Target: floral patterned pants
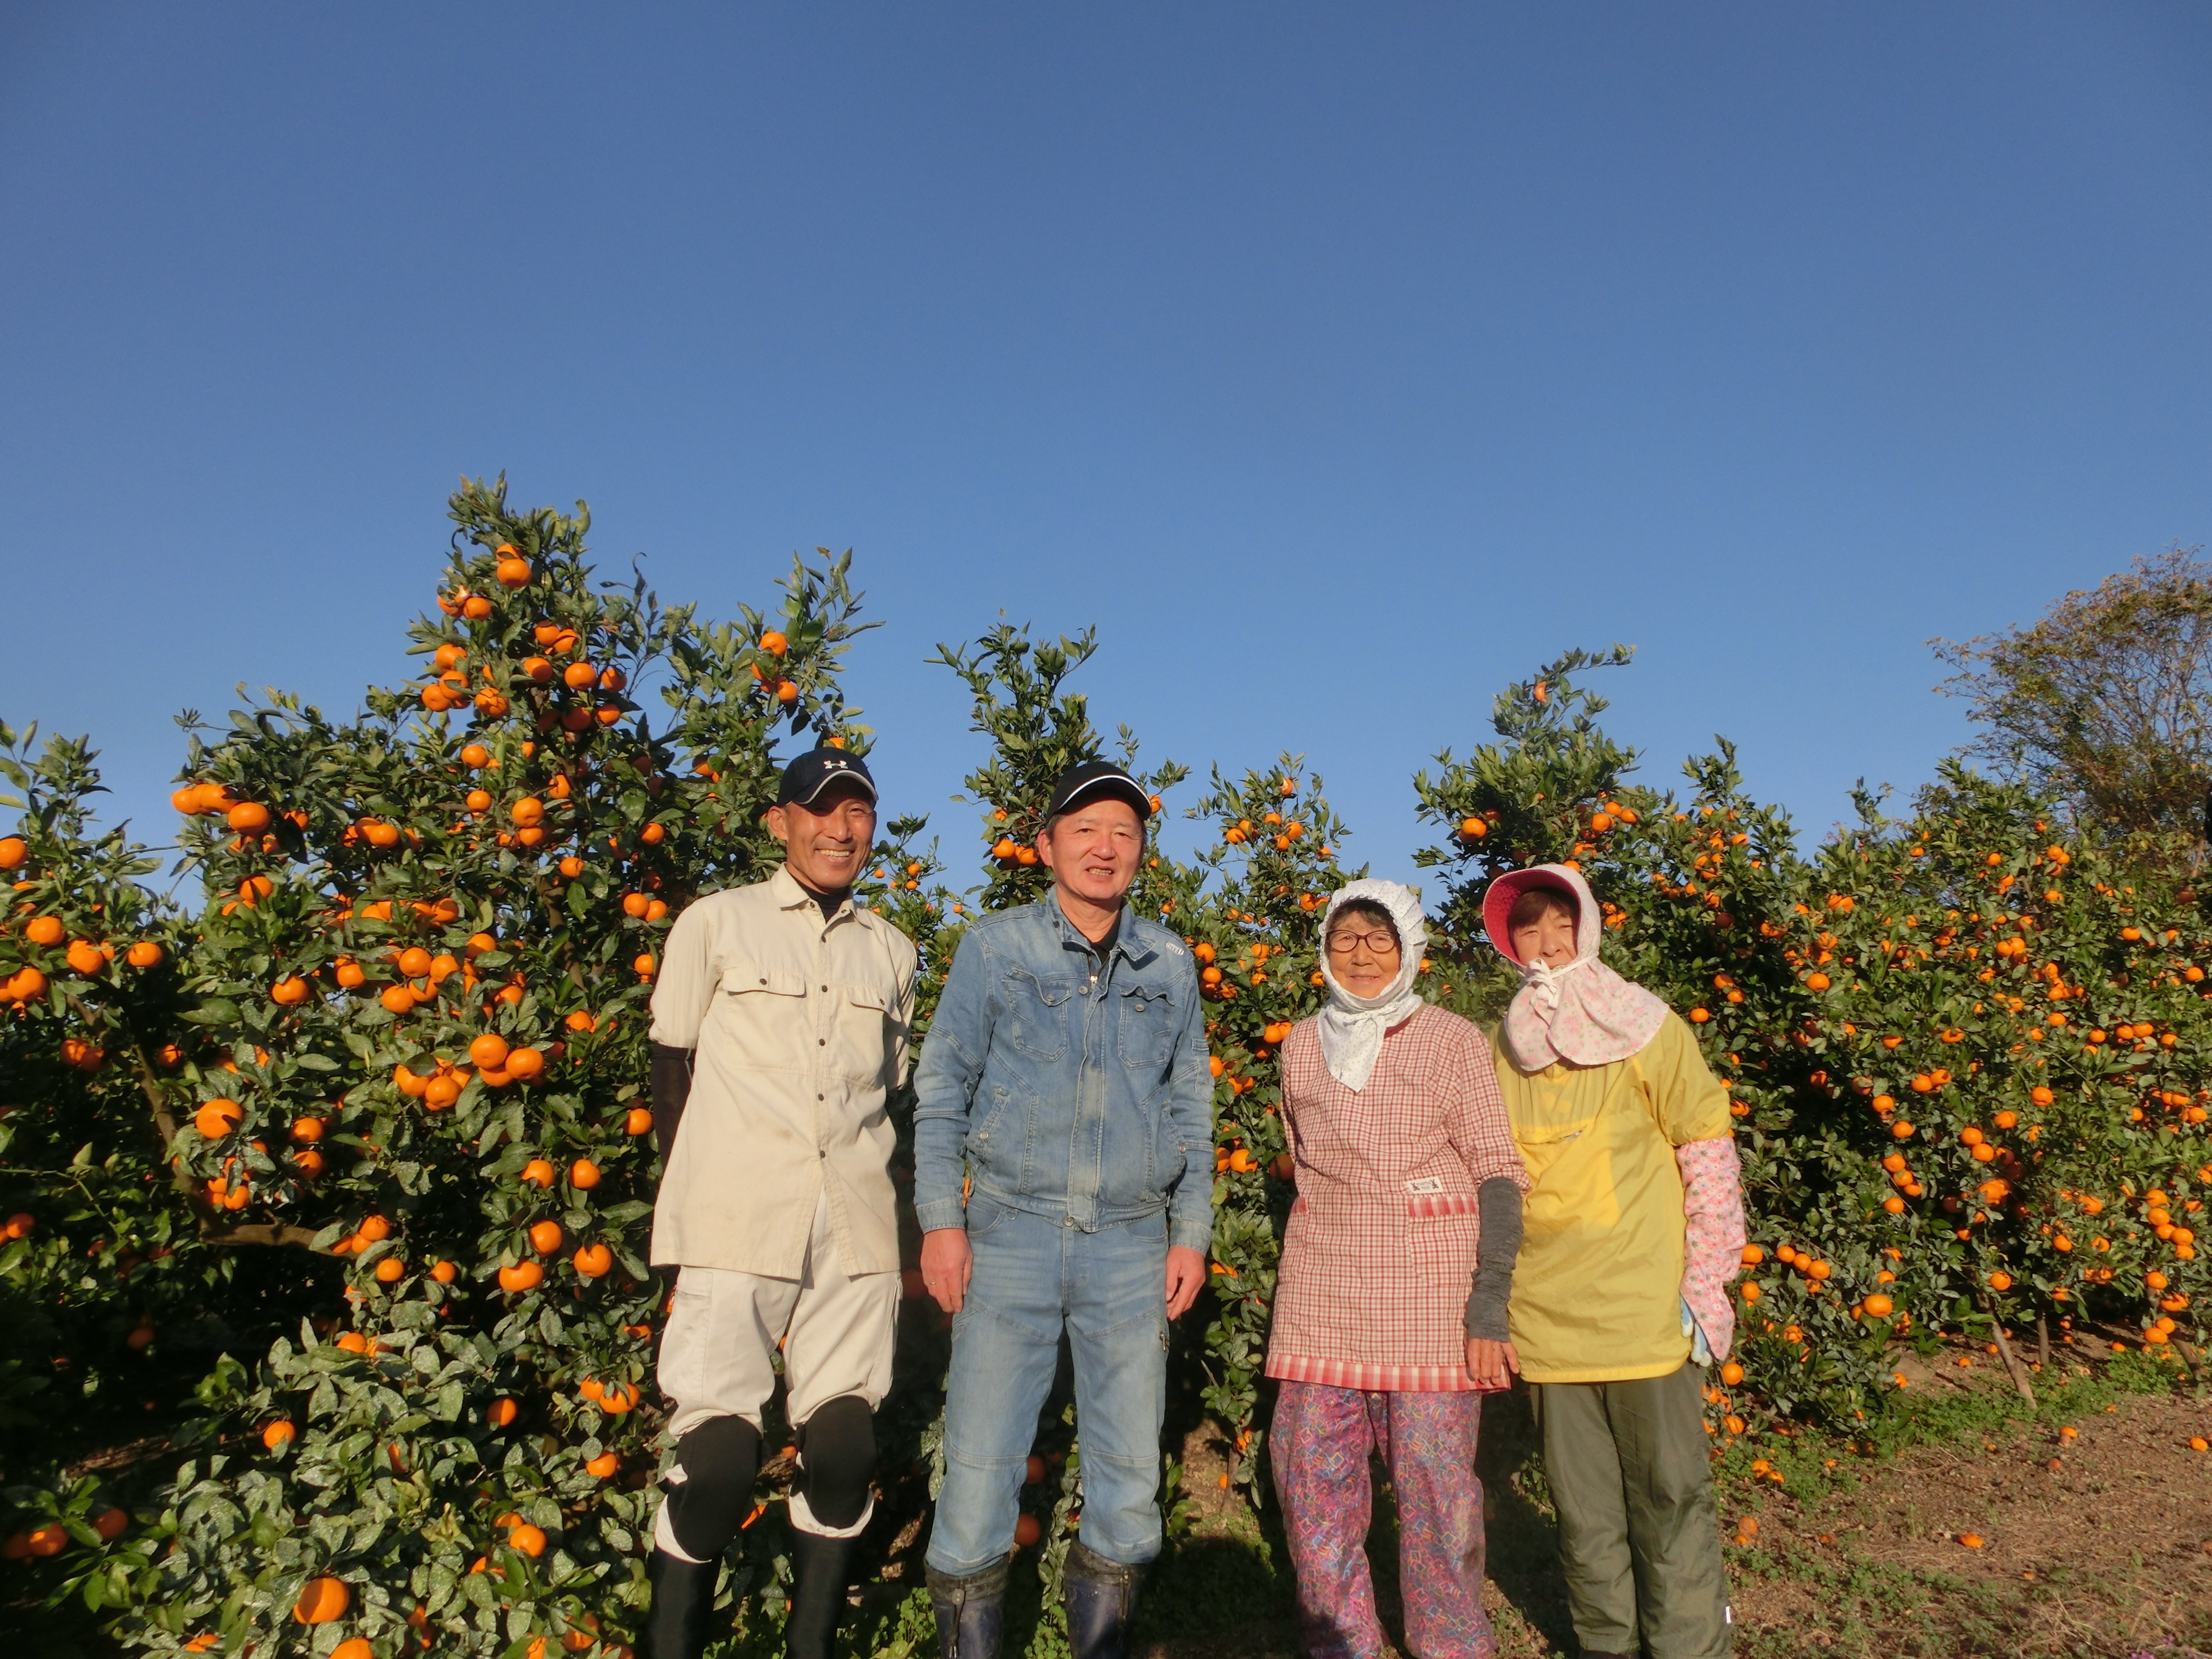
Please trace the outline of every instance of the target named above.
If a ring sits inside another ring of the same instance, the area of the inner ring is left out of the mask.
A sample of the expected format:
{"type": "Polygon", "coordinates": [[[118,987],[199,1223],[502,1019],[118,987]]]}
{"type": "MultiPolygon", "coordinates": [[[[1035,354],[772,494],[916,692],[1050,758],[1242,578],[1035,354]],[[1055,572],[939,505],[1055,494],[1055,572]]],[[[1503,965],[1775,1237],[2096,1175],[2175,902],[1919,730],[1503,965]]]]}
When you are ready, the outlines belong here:
{"type": "Polygon", "coordinates": [[[1364,1541],[1372,1516],[1369,1451],[1378,1452],[1389,1473],[1398,1504],[1401,1577],[1407,1646],[1416,1659],[1493,1659],[1493,1636],[1481,1601],[1486,1553],[1481,1486],[1474,1469],[1482,1396],[1475,1392],[1374,1392],[1285,1381],[1273,1417],[1270,1457],[1296,1577],[1304,1649],[1312,1659],[1376,1659],[1384,1646],[1364,1541]]]}

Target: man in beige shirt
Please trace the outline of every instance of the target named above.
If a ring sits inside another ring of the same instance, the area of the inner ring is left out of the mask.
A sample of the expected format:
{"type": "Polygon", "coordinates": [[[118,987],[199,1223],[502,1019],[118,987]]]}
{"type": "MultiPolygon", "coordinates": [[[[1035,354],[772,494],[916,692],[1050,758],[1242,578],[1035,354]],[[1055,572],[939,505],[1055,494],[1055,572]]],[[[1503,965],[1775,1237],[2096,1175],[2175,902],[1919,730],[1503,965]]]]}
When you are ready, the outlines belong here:
{"type": "Polygon", "coordinates": [[[654,1212],[651,1261],[681,1268],[658,1368],[678,1449],[655,1526],[651,1659],[696,1659],[704,1650],[720,1565],[752,1501],[763,1408],[775,1385],[775,1350],[783,1346],[787,1402],[802,1463],[790,1497],[796,1572],[786,1634],[790,1659],[825,1659],[846,1593],[849,1556],[872,1512],[872,1413],[889,1387],[900,1280],[886,1097],[903,1080],[917,952],[896,927],[851,902],[850,888],[872,848],[877,793],[865,763],[836,748],[817,748],[787,766],[766,823],[786,848],[786,861],[769,880],[697,899],[672,929],[652,1003],[654,1117],[665,1166],[654,1212]]]}

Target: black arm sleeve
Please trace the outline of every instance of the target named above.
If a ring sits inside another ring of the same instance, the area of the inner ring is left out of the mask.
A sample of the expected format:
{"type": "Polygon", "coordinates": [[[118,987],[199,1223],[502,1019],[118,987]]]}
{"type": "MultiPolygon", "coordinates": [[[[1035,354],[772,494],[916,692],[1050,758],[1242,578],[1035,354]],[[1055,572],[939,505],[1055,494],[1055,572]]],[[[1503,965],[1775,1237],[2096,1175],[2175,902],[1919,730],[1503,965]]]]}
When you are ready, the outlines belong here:
{"type": "Polygon", "coordinates": [[[1513,1273],[1522,1238],[1522,1200],[1519,1188],[1509,1177],[1495,1176],[1483,1182],[1478,1194],[1480,1221],[1479,1258],[1465,1309],[1464,1328],[1468,1339],[1503,1341],[1510,1340],[1508,1312],[1513,1273]]]}
{"type": "Polygon", "coordinates": [[[651,1049],[650,1086],[656,1146],[665,1161],[672,1151],[692,1083],[694,1050],[653,1043],[651,1049]]]}

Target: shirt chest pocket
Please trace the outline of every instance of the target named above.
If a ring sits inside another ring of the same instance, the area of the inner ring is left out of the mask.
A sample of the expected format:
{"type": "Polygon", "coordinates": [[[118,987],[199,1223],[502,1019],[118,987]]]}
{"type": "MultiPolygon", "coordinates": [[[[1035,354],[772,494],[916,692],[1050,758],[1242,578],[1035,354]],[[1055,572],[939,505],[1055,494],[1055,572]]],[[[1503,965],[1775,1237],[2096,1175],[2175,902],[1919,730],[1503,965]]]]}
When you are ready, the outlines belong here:
{"type": "Polygon", "coordinates": [[[1158,1069],[1165,1066],[1172,1056],[1176,1012],[1163,986],[1138,984],[1125,989],[1118,999],[1117,1044],[1121,1059],[1130,1067],[1158,1069]]]}
{"type": "Polygon", "coordinates": [[[1068,1024],[1076,987],[1072,980],[1036,976],[1018,969],[1007,974],[1005,988],[1009,1038],[1015,1048],[1032,1059],[1048,1062],[1060,1060],[1068,1048],[1068,1024]]]}
{"type": "Polygon", "coordinates": [[[894,1033],[889,998],[881,988],[848,982],[827,988],[835,1000],[834,1028],[828,1039],[832,1064],[840,1075],[854,1081],[888,1085],[894,1033]]]}
{"type": "Polygon", "coordinates": [[[738,1067],[789,1072],[810,1069],[815,1062],[817,1045],[807,1015],[805,978],[798,974],[773,970],[757,963],[738,963],[726,966],[720,980],[715,1016],[726,1059],[738,1067]]]}

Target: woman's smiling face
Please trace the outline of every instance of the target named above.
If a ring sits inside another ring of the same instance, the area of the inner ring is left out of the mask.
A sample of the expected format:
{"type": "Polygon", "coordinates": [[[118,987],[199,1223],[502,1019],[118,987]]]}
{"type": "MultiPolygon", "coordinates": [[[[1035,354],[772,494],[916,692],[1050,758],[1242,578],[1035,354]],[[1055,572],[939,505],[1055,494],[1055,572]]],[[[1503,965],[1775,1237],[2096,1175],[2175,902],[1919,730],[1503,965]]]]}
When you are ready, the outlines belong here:
{"type": "Polygon", "coordinates": [[[1571,904],[1560,896],[1545,905],[1536,915],[1513,924],[1509,932],[1515,953],[1525,965],[1540,963],[1553,969],[1562,968],[1577,958],[1576,918],[1571,904]]]}
{"type": "Polygon", "coordinates": [[[1354,997],[1369,998],[1382,994],[1397,977],[1401,965],[1401,947],[1394,925],[1381,910],[1358,905],[1345,905],[1329,921],[1325,944],[1331,971],[1338,984],[1354,997]]]}

